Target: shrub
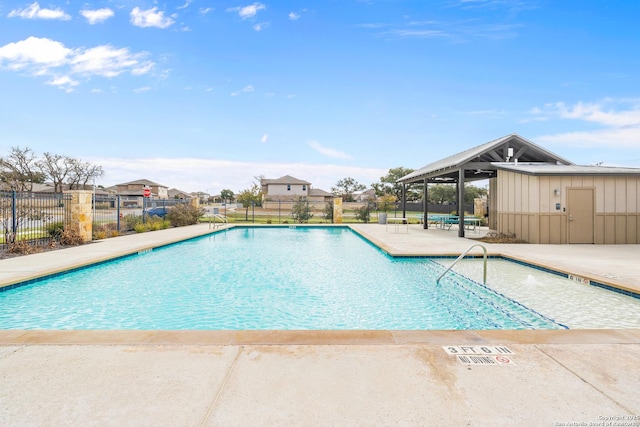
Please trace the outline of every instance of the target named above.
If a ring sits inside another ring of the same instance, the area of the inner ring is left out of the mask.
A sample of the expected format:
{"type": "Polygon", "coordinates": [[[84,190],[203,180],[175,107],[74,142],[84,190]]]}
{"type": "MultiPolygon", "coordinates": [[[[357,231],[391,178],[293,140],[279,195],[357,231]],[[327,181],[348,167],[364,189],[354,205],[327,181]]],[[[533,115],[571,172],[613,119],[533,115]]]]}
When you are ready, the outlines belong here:
{"type": "Polygon", "coordinates": [[[137,216],[133,214],[129,214],[125,215],[120,224],[124,224],[124,228],[128,230],[130,230],[135,229],[138,224],[142,224],[142,218],[141,216],[137,216]]]}
{"type": "Polygon", "coordinates": [[[146,219],[146,224],[147,231],[155,231],[163,229],[169,228],[171,224],[170,221],[166,220],[154,215],[155,216],[151,216],[146,219]]]}
{"type": "Polygon", "coordinates": [[[92,235],[92,239],[94,240],[98,240],[105,239],[108,237],[106,231],[98,230],[93,230],[92,235]]]}
{"type": "Polygon", "coordinates": [[[362,222],[367,223],[371,220],[370,219],[371,208],[369,204],[367,204],[355,209],[355,218],[360,221],[364,221],[362,222]]]}
{"type": "Polygon", "coordinates": [[[19,241],[9,245],[7,252],[9,253],[21,255],[26,255],[36,253],[41,250],[35,246],[30,245],[25,241],[19,241]]]}
{"type": "Polygon", "coordinates": [[[326,202],[322,212],[323,214],[323,219],[331,223],[333,222],[333,214],[334,210],[333,201],[329,202],[326,202]]]}
{"type": "Polygon", "coordinates": [[[111,223],[101,224],[93,223],[92,234],[92,239],[97,240],[104,239],[110,237],[115,237],[119,235],[117,228],[117,223],[111,223]]]}
{"type": "Polygon", "coordinates": [[[292,207],[292,216],[293,220],[300,223],[307,222],[314,216],[310,213],[308,201],[304,198],[300,197],[292,207]]]}
{"type": "Polygon", "coordinates": [[[204,208],[197,208],[191,205],[184,204],[180,204],[171,208],[168,212],[166,216],[167,220],[174,226],[183,226],[197,224],[200,217],[204,215],[204,208]]]}
{"type": "Polygon", "coordinates": [[[46,230],[50,237],[55,240],[59,240],[64,230],[64,223],[60,221],[61,222],[57,222],[51,223],[46,226],[46,230]]]}
{"type": "Polygon", "coordinates": [[[140,224],[135,224],[133,228],[136,233],[142,233],[148,231],[146,225],[142,223],[138,223],[140,224]]]}
{"type": "Polygon", "coordinates": [[[65,229],[60,238],[60,244],[67,246],[76,246],[84,244],[84,241],[77,230],[65,229]]]}

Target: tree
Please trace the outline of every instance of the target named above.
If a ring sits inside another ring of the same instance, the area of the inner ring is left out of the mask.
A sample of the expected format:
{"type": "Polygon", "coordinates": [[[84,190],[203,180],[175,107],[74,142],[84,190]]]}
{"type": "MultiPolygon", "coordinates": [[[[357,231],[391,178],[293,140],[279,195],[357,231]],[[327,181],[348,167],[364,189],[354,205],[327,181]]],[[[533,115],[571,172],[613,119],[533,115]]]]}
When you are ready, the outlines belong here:
{"type": "Polygon", "coordinates": [[[310,213],[308,201],[305,197],[299,197],[295,204],[293,205],[292,210],[292,216],[293,220],[300,223],[307,222],[314,216],[310,213]]]}
{"type": "Polygon", "coordinates": [[[73,158],[68,158],[68,166],[70,170],[67,181],[69,185],[69,189],[85,189],[89,182],[94,180],[99,177],[104,175],[104,172],[101,166],[91,164],[87,162],[82,162],[81,160],[73,158]]]}
{"type": "Polygon", "coordinates": [[[323,219],[331,223],[333,222],[333,216],[334,208],[333,201],[328,201],[330,202],[326,202],[324,207],[322,211],[323,215],[323,219]]]}
{"type": "Polygon", "coordinates": [[[456,190],[456,186],[451,184],[437,184],[435,185],[430,185],[428,188],[428,202],[432,204],[442,204],[454,202],[457,200],[456,190]]]}
{"type": "Polygon", "coordinates": [[[71,166],[69,157],[52,153],[46,152],[43,159],[38,162],[38,167],[42,173],[52,180],[55,192],[63,192],[63,184],[70,172],[71,166]]]}
{"type": "MultiPolygon", "coordinates": [[[[382,196],[386,194],[390,194],[395,196],[397,200],[402,200],[402,184],[396,182],[399,179],[415,171],[412,169],[401,167],[397,167],[395,168],[391,168],[386,175],[380,178],[380,182],[372,184],[377,196],[382,196]]],[[[414,184],[407,187],[405,196],[407,201],[421,200],[423,184],[414,184]]]]}
{"type": "Polygon", "coordinates": [[[381,196],[378,201],[378,209],[384,212],[386,212],[396,205],[394,204],[397,200],[396,196],[392,194],[386,194],[382,196],[381,196]]]}
{"type": "MultiPolygon", "coordinates": [[[[437,204],[451,203],[457,201],[456,186],[452,184],[438,184],[429,186],[428,191],[428,203],[437,204]]],[[[487,190],[483,188],[477,187],[469,183],[465,183],[465,198],[464,203],[472,203],[475,198],[483,197],[487,195],[487,190]]]]}
{"type": "Polygon", "coordinates": [[[258,186],[254,183],[250,189],[246,189],[241,191],[239,195],[237,196],[236,201],[242,204],[246,211],[245,219],[248,220],[248,210],[250,206],[255,206],[260,204],[261,198],[261,192],[258,186]]]}
{"type": "Polygon", "coordinates": [[[221,192],[220,196],[223,201],[233,201],[235,196],[232,190],[228,189],[223,189],[221,192]]]}
{"type": "Polygon", "coordinates": [[[366,188],[363,184],[358,183],[354,178],[348,177],[338,181],[335,186],[331,188],[331,192],[335,195],[341,197],[344,202],[351,202],[354,200],[353,193],[363,190],[366,188]]]}
{"type": "Polygon", "coordinates": [[[465,186],[465,203],[473,203],[475,198],[481,198],[487,196],[487,189],[469,184],[465,186]]]}
{"type": "Polygon", "coordinates": [[[38,171],[36,155],[30,148],[11,147],[9,155],[5,157],[0,157],[0,183],[11,189],[18,191],[32,191],[34,183],[44,183],[44,175],[38,171]]]}

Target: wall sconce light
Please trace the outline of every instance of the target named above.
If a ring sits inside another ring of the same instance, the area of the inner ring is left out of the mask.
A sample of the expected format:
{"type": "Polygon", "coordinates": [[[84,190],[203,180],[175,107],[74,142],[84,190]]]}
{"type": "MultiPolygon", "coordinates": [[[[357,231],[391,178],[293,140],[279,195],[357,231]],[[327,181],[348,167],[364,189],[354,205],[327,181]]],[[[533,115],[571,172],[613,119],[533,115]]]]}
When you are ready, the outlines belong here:
{"type": "Polygon", "coordinates": [[[554,189],[554,195],[556,196],[560,196],[560,189],[554,189]]]}

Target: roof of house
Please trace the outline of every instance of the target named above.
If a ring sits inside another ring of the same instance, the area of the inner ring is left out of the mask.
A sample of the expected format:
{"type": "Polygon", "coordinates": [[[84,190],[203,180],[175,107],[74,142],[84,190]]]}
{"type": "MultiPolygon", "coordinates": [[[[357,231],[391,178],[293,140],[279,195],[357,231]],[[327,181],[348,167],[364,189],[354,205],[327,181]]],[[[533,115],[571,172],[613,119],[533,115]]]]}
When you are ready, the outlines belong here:
{"type": "Polygon", "coordinates": [[[492,164],[499,170],[511,171],[529,175],[640,175],[640,168],[618,167],[595,165],[557,165],[541,163],[512,163],[496,162],[492,164]]]}
{"type": "Polygon", "coordinates": [[[526,162],[540,162],[554,164],[574,165],[573,163],[541,147],[517,134],[511,134],[469,149],[429,164],[397,180],[403,183],[418,182],[424,179],[434,178],[447,179],[456,179],[461,166],[468,166],[468,170],[465,174],[467,179],[475,180],[488,178],[492,176],[490,169],[492,163],[513,161],[526,162]]]}
{"type": "Polygon", "coordinates": [[[290,176],[291,175],[286,175],[276,179],[261,179],[261,185],[280,184],[296,184],[309,185],[312,183],[290,176]]]}
{"type": "Polygon", "coordinates": [[[315,189],[313,188],[309,190],[309,196],[333,196],[333,194],[321,189],[315,189]]]}
{"type": "Polygon", "coordinates": [[[168,187],[146,179],[138,179],[140,180],[136,180],[124,183],[116,184],[117,186],[128,185],[140,185],[151,186],[168,188],[168,187]]]}
{"type": "Polygon", "coordinates": [[[174,188],[172,188],[167,191],[168,196],[171,198],[182,195],[190,197],[194,194],[174,188]]]}

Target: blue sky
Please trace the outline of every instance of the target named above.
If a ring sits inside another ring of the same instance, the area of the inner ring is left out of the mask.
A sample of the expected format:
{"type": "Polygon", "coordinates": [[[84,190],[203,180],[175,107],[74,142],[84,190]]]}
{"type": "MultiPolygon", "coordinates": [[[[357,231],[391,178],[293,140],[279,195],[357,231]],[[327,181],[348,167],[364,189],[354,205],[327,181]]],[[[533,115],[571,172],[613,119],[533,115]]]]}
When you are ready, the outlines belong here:
{"type": "Polygon", "coordinates": [[[339,179],[350,176],[369,186],[392,168],[399,166],[416,169],[441,158],[514,132],[576,163],[640,166],[640,1],[511,0],[390,0],[242,1],[182,0],[174,2],[135,0],[72,2],[0,1],[0,156],[14,146],[67,155],[102,165],[106,173],[99,183],[108,185],[144,177],[186,191],[242,190],[249,187],[257,175],[275,179],[287,173],[328,191],[339,179]]]}

